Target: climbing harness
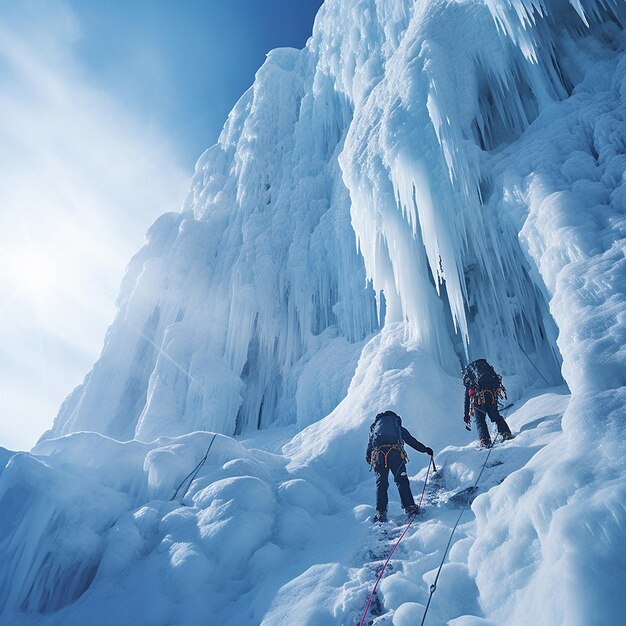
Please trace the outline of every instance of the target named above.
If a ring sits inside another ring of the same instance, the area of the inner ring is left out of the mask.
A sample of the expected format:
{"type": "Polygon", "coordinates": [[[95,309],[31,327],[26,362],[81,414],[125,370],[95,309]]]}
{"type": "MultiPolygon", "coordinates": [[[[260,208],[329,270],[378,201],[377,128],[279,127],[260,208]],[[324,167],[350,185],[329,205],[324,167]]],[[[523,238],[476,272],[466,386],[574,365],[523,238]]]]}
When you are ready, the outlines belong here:
{"type": "Polygon", "coordinates": [[[372,591],[370,595],[361,620],[359,626],[363,626],[371,603],[381,579],[390,560],[399,544],[403,538],[416,517],[420,511],[431,467],[431,464],[435,472],[437,471],[432,456],[430,459],[422,491],[416,512],[410,519],[406,527],[393,547],[388,557],[379,573],[372,591]]]}
{"type": "Polygon", "coordinates": [[[182,504],[191,484],[202,467],[206,461],[211,448],[216,437],[217,433],[216,432],[213,436],[205,454],[203,458],[197,465],[183,480],[179,485],[170,501],[174,501],[180,489],[190,476],[192,476],[182,496],[181,500],[181,504],[182,504]]]}
{"type": "Polygon", "coordinates": [[[507,400],[508,398],[507,392],[505,386],[501,385],[494,389],[471,390],[470,399],[469,415],[473,416],[476,409],[476,405],[488,404],[496,404],[502,399],[507,400]],[[492,398],[488,401],[485,394],[488,394],[492,398]]]}
{"type": "Polygon", "coordinates": [[[402,445],[398,443],[393,444],[384,444],[378,446],[372,450],[371,459],[371,466],[373,470],[377,463],[379,455],[381,454],[384,456],[385,468],[388,467],[388,457],[389,453],[393,450],[399,450],[403,462],[408,463],[408,456],[402,445]]]}
{"type": "Polygon", "coordinates": [[[486,393],[491,397],[490,403],[496,404],[501,397],[508,399],[505,387],[502,385],[494,389],[489,389],[479,390],[471,396],[471,400],[475,399],[476,404],[480,405],[487,403],[486,393]]]}
{"type": "MultiPolygon", "coordinates": [[[[455,532],[463,514],[467,508],[470,502],[469,497],[460,512],[452,530],[440,564],[438,568],[434,582],[431,585],[429,589],[430,593],[424,612],[420,626],[424,625],[426,617],[433,595],[436,590],[439,577],[443,566],[455,532]]],[[[479,474],[472,488],[470,493],[474,493],[489,459],[489,458],[494,446],[488,448],[488,451],[486,457],[479,474]]],[[[499,434],[496,434],[497,427],[494,427],[491,438],[494,444],[496,443],[499,434]]],[[[504,408],[509,408],[512,404],[504,408]]]]}

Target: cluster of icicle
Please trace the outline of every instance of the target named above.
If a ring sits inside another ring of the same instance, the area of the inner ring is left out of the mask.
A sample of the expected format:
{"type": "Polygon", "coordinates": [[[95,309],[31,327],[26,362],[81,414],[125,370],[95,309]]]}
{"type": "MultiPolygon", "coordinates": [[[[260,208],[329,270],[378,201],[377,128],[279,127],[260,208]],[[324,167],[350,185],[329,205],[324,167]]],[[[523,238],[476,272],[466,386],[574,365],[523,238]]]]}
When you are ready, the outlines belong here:
{"type": "Polygon", "coordinates": [[[503,176],[517,141],[542,112],[569,95],[583,71],[569,50],[577,39],[616,23],[621,3],[479,2],[380,0],[345,2],[330,0],[322,7],[305,50],[274,49],[230,115],[217,144],[200,157],[182,212],[163,215],[149,230],[147,244],[131,261],[122,288],[119,313],[108,334],[102,355],[84,382],[65,402],[49,435],[92,429],[120,439],[148,439],[205,429],[235,434],[277,423],[307,424],[328,414],[345,395],[364,341],[386,324],[404,324],[406,338],[451,373],[468,357],[488,355],[507,374],[517,374],[522,383],[537,377],[526,355],[543,363],[543,376],[552,383],[560,382],[560,355],[556,345],[557,329],[548,308],[553,290],[519,233],[530,210],[528,198],[506,186],[503,176]],[[324,372],[327,354],[345,355],[335,376],[324,372]]]}

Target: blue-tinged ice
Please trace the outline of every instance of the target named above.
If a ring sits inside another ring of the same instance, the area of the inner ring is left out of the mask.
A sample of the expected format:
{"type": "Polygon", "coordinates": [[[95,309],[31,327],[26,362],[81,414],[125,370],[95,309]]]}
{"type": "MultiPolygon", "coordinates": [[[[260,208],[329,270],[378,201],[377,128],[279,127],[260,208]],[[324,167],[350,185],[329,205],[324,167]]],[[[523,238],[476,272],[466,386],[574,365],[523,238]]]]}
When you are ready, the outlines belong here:
{"type": "MultiPolygon", "coordinates": [[[[369,422],[379,409],[394,408],[417,438],[434,448],[442,468],[422,519],[408,533],[395,570],[380,586],[381,621],[399,626],[419,623],[435,571],[462,499],[480,471],[483,457],[463,428],[460,366],[483,355],[502,373],[514,404],[509,420],[517,438],[493,451],[493,462],[450,551],[432,609],[432,624],[620,624],[624,614],[626,327],[626,46],[623,1],[557,0],[326,0],[304,50],[273,50],[230,114],[218,142],[199,159],[182,212],[162,215],[148,231],[146,244],[130,261],[101,357],[61,408],[53,426],[30,455],[0,451],[0,623],[108,624],[129,619],[146,624],[265,624],[358,624],[373,582],[377,544],[367,520],[373,512],[373,479],[363,458],[369,422]],[[202,461],[215,432],[215,444],[195,477],[172,502],[177,486],[202,461]]],[[[426,456],[412,453],[409,473],[416,491],[425,477],[426,456]]],[[[401,519],[392,494],[391,515],[401,519]]]]}

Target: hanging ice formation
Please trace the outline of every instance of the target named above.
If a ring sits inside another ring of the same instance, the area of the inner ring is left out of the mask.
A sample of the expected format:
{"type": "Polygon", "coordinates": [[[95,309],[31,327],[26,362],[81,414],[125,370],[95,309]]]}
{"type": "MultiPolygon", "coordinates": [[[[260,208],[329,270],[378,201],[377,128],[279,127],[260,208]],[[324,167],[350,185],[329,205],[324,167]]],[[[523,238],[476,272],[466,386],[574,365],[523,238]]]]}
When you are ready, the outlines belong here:
{"type": "Polygon", "coordinates": [[[274,423],[309,423],[328,413],[344,396],[364,339],[386,324],[404,323],[406,337],[452,374],[466,358],[484,354],[524,384],[537,377],[521,350],[543,363],[543,374],[555,383],[561,380],[556,327],[548,309],[554,286],[537,265],[537,255],[520,233],[529,209],[525,192],[504,179],[518,140],[539,115],[570,94],[583,73],[584,60],[574,53],[576,42],[596,32],[598,40],[611,38],[620,21],[622,2],[460,2],[392,0],[342,2],[330,1],[323,6],[305,50],[278,49],[270,53],[249,91],[245,93],[230,114],[218,143],[200,157],[182,213],[163,215],[149,230],[146,246],[132,259],[122,286],[118,315],[107,335],[102,355],[83,383],[64,403],[48,436],[90,429],[121,439],[150,439],[207,428],[232,435],[274,423]],[[331,377],[322,370],[326,350],[344,354],[343,371],[331,377]],[[312,406],[316,390],[324,400],[312,406]]]}
{"type": "MultiPolygon", "coordinates": [[[[441,623],[564,624],[618,623],[626,610],[624,595],[626,343],[626,39],[623,2],[615,0],[461,0],[326,0],[305,50],[274,50],[230,115],[218,143],[200,158],[183,211],[164,215],[149,229],[147,245],[131,260],[101,357],[31,455],[0,452],[0,622],[120,624],[132,614],[142,623],[226,624],[354,623],[367,570],[353,566],[366,528],[364,494],[372,485],[362,454],[370,417],[382,404],[396,406],[430,446],[443,453],[450,474],[467,483],[477,458],[460,423],[459,361],[483,354],[503,372],[509,389],[526,391],[537,377],[527,353],[550,382],[560,383],[560,364],[572,397],[543,392],[516,411],[520,434],[472,508],[476,521],[455,551],[448,601],[440,603],[441,623]],[[228,435],[295,421],[296,428],[277,429],[281,454],[262,451],[265,432],[242,442],[220,434],[183,507],[169,498],[208,447],[212,429],[228,435]]],[[[408,554],[415,561],[388,584],[394,624],[412,624],[426,594],[434,554],[421,549],[445,528],[445,517],[425,521],[408,554]]]]}

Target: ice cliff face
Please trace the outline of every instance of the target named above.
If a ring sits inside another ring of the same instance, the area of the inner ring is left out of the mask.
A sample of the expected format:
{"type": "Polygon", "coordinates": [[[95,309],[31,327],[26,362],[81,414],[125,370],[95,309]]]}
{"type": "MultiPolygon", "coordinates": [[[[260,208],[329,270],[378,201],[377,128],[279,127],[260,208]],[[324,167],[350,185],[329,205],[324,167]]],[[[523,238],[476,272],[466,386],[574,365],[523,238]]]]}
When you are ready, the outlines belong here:
{"type": "Polygon", "coordinates": [[[218,143],[200,158],[183,213],[164,215],[149,231],[147,244],[130,263],[119,300],[120,311],[108,334],[102,356],[82,385],[66,400],[50,435],[92,429],[118,438],[147,440],[206,428],[232,434],[277,423],[310,423],[330,412],[345,395],[364,339],[386,324],[404,323],[406,336],[451,374],[467,356],[486,355],[523,385],[538,377],[523,351],[542,364],[542,373],[552,384],[560,381],[557,331],[550,308],[558,268],[548,264],[537,234],[551,218],[536,220],[540,198],[559,192],[562,214],[578,210],[580,196],[569,206],[555,174],[579,146],[570,145],[554,154],[519,155],[525,130],[552,120],[548,110],[571,95],[585,75],[585,63],[615,46],[622,3],[608,5],[416,2],[386,0],[382,2],[328,2],[319,13],[313,35],[304,51],[276,50],[269,54],[253,85],[232,111],[218,143]],[[345,353],[342,372],[316,383],[325,351],[345,353]],[[314,408],[305,400],[323,388],[323,401],[314,408]]]}
{"type": "Polygon", "coordinates": [[[447,577],[456,583],[438,610],[440,623],[473,624],[612,624],[623,612],[625,508],[626,298],[626,67],[623,2],[328,0],[321,10],[305,50],[274,50],[228,118],[219,142],[200,157],[183,212],[164,215],[150,229],[145,247],[131,260],[102,355],[84,382],[64,403],[51,431],[30,455],[0,454],[0,545],[0,617],[41,611],[47,623],[82,623],[95,605],[141,614],[145,623],[201,623],[198,605],[223,624],[355,623],[371,581],[359,555],[368,533],[365,521],[372,481],[362,457],[369,420],[378,409],[394,407],[422,440],[443,453],[449,498],[408,537],[406,568],[385,589],[383,598],[395,625],[415,624],[434,572],[433,542],[445,543],[457,489],[466,489],[481,467],[460,423],[461,397],[458,368],[465,359],[484,355],[498,367],[515,399],[526,398],[511,420],[519,435],[472,506],[473,520],[451,552],[447,577]],[[190,489],[187,508],[169,500],[173,489],[205,452],[207,430],[222,433],[213,457],[190,489]],[[538,391],[565,382],[554,395],[538,391]]]}
{"type": "Polygon", "coordinates": [[[231,434],[296,419],[298,384],[311,358],[338,344],[346,354],[346,373],[323,392],[328,400],[317,406],[309,421],[325,416],[345,393],[363,339],[379,328],[373,289],[367,280],[350,221],[350,198],[342,180],[337,158],[353,113],[346,96],[335,91],[331,79],[318,72],[310,52],[284,49],[271,51],[254,84],[232,111],[218,143],[200,158],[183,213],[162,216],[149,231],[146,247],[132,260],[120,295],[120,312],[107,337],[103,354],[83,385],[68,399],[55,424],[53,434],[90,428],[123,439],[136,437],[147,440],[163,434],[178,434],[200,429],[212,429],[231,434]]]}

